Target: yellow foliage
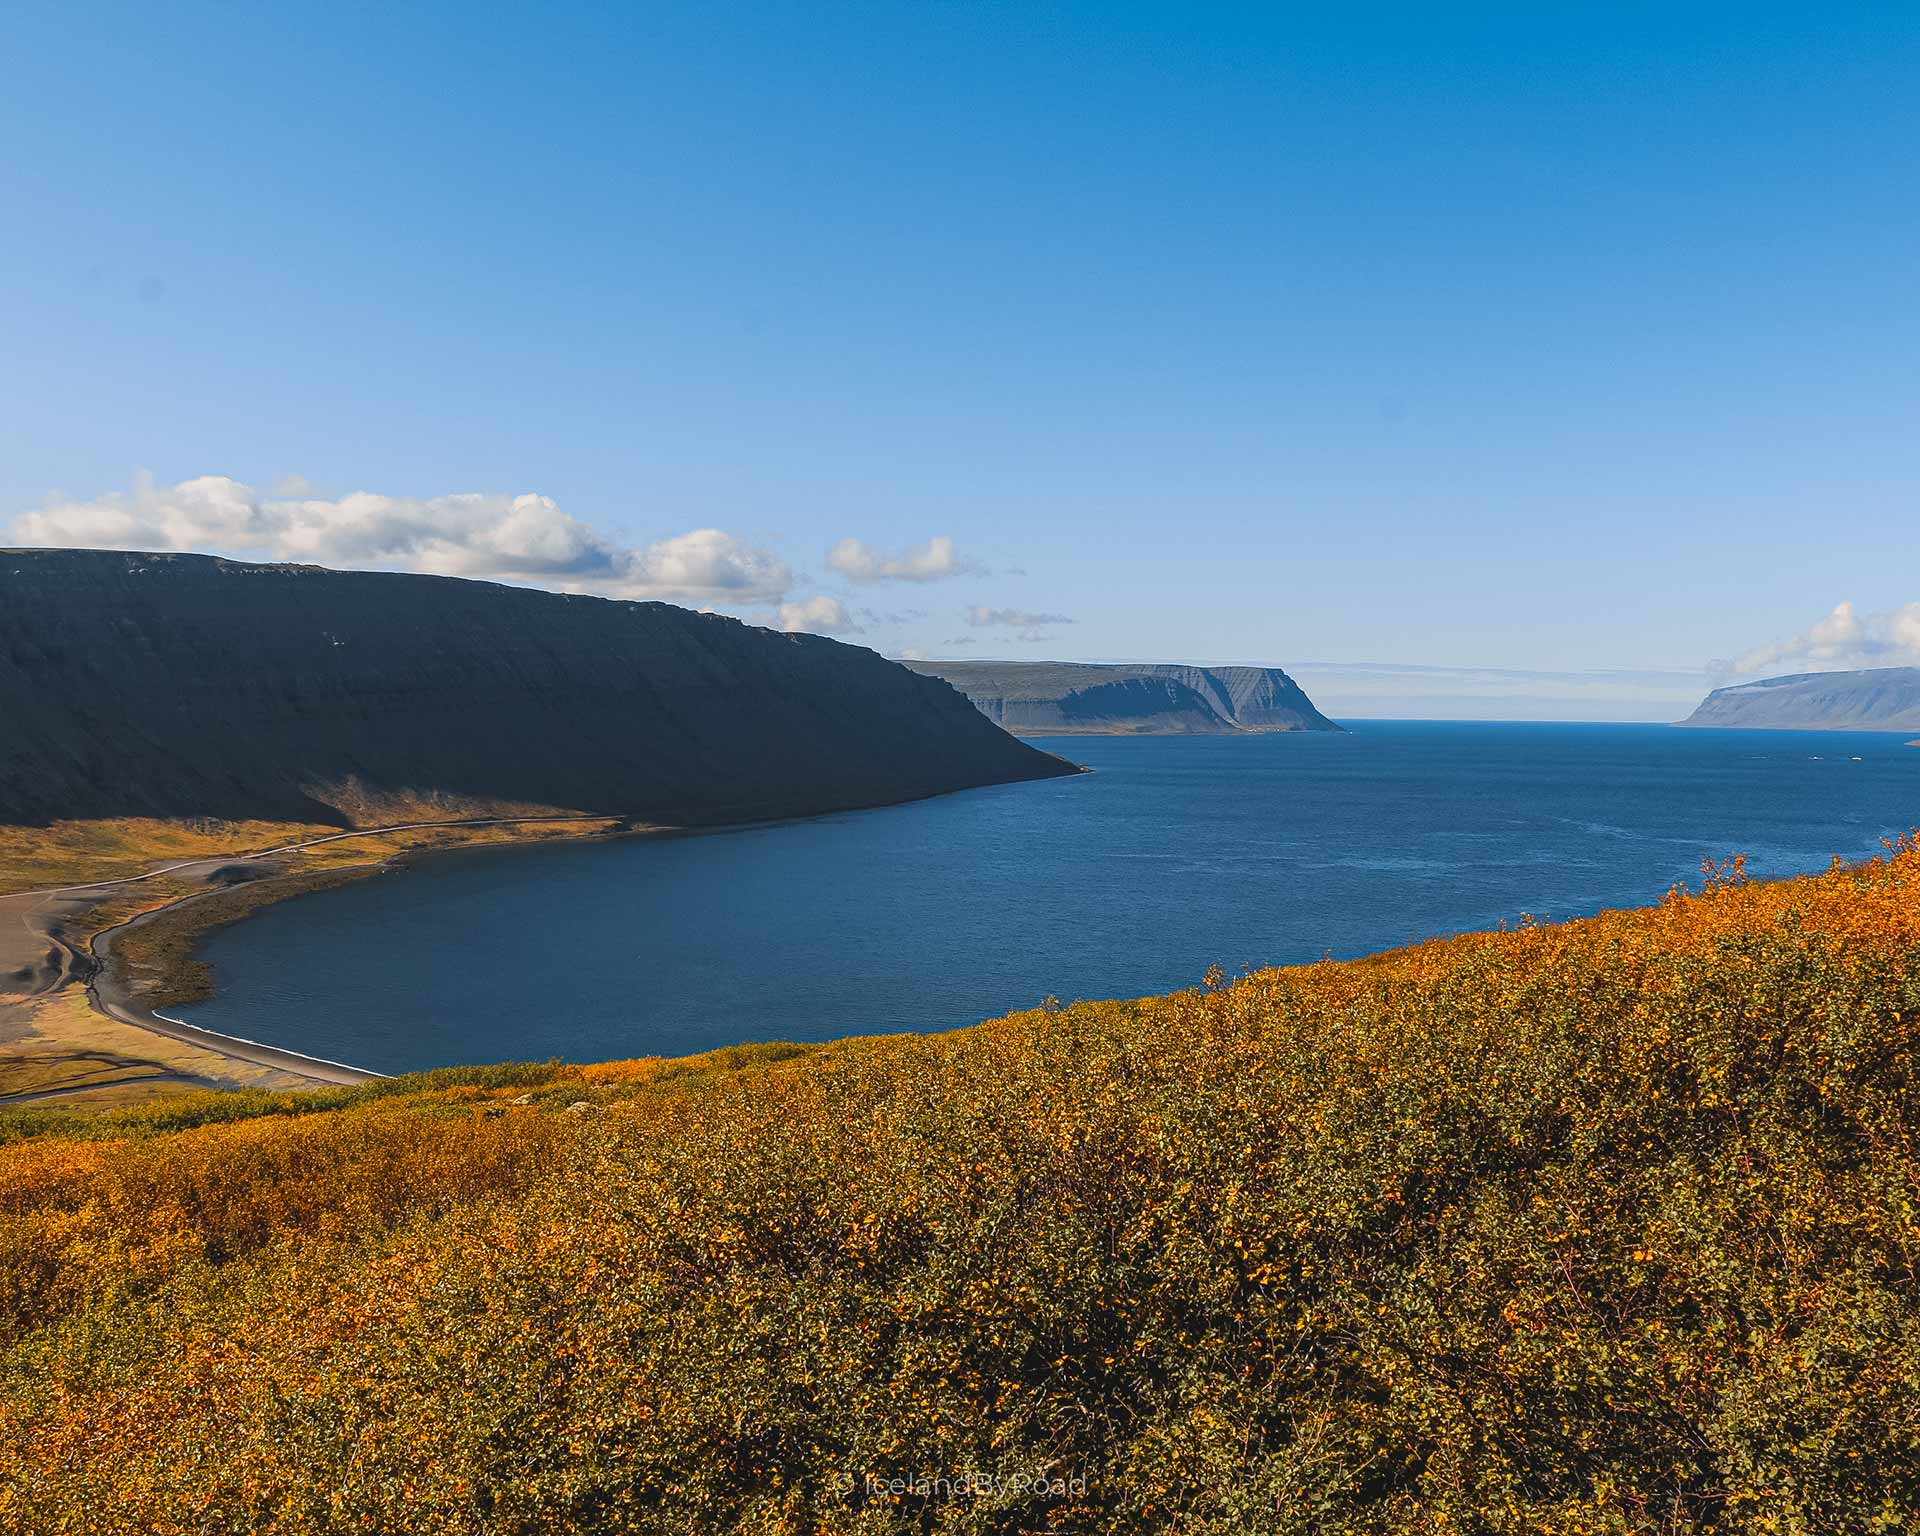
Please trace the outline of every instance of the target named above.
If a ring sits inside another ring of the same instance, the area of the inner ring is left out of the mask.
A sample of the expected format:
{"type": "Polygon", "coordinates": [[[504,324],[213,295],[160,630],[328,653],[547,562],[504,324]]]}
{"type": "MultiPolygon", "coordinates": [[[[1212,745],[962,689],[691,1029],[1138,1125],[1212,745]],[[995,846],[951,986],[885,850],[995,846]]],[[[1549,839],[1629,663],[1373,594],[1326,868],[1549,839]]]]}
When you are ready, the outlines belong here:
{"type": "Polygon", "coordinates": [[[481,1070],[319,1095],[220,1096],[110,1117],[0,1151],[0,1529],[37,1532],[1064,1531],[1346,1532],[1901,1531],[1920,1523],[1920,1077],[1920,852],[1905,844],[1872,863],[1782,884],[1751,884],[1736,864],[1648,909],[1441,941],[1365,960],[1272,971],[1164,998],[1027,1012],[954,1034],[733,1049],[683,1061],[481,1070]]]}

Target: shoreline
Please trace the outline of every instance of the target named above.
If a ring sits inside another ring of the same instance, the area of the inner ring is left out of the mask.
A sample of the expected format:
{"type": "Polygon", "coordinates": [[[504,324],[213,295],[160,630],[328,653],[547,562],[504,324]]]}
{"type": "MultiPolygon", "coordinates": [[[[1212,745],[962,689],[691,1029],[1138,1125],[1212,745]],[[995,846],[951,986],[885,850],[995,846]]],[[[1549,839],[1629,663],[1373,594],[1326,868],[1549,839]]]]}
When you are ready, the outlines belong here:
{"type": "MultiPolygon", "coordinates": [[[[0,895],[0,902],[90,901],[47,923],[41,933],[69,960],[44,996],[79,984],[90,1015],[211,1054],[236,1066],[291,1076],[311,1085],[350,1085],[383,1079],[379,1071],[197,1026],[163,1011],[212,996],[212,982],[197,954],[204,936],[250,917],[261,908],[404,868],[429,856],[643,837],[682,837],[750,830],[917,803],[963,790],[944,790],[887,802],[697,825],[635,824],[629,817],[548,815],[420,822],[344,831],[270,848],[178,860],[135,874],[0,895]],[[462,838],[383,851],[361,862],[295,871],[273,862],[310,848],[419,832],[433,834],[521,827],[554,829],[545,835],[462,838]],[[160,877],[196,874],[207,884],[83,935],[70,935],[65,925],[160,877]],[[165,926],[155,953],[141,957],[148,972],[137,986],[118,947],[129,935],[165,926]],[[250,866],[263,872],[233,882],[210,883],[235,866],[250,866]]],[[[1070,771],[1049,777],[1073,778],[1093,771],[1051,752],[1070,771]]],[[[999,783],[965,786],[969,789],[1005,787],[999,783]]]]}
{"type": "Polygon", "coordinates": [[[296,842],[171,860],[133,873],[0,894],[0,921],[18,916],[25,944],[16,936],[12,959],[30,962],[14,978],[24,989],[14,990],[0,972],[0,1040],[33,1037],[34,1084],[0,1094],[4,1106],[90,1093],[113,1099],[117,1091],[159,1083],[215,1091],[264,1086],[294,1090],[371,1082],[386,1073],[196,1026],[163,1011],[196,985],[194,949],[202,935],[270,904],[379,874],[425,853],[652,834],[669,829],[634,824],[623,816],[546,815],[420,821],[334,832],[296,842]],[[121,1041],[114,1058],[123,1075],[97,1082],[39,1087],[47,1063],[93,1056],[83,1018],[154,1041],[151,1054],[121,1041]],[[139,978],[116,949],[129,935],[162,923],[176,926],[139,978]],[[297,870],[287,863],[307,849],[344,843],[341,853],[361,854],[351,843],[380,839],[390,845],[366,850],[360,861],[297,870]],[[118,904],[172,890],[159,904],[92,927],[118,904]],[[451,840],[393,848],[390,840],[437,835],[451,840]],[[192,1071],[174,1070],[170,1061],[192,1062],[192,1071]]]}
{"type": "MultiPolygon", "coordinates": [[[[353,1085],[384,1078],[387,1074],[205,1029],[168,1016],[135,1000],[115,962],[113,952],[118,939],[148,920],[168,914],[219,892],[205,892],[185,897],[101,930],[88,943],[85,950],[93,971],[84,984],[88,1003],[94,1010],[116,1021],[236,1060],[285,1072],[327,1085],[353,1085]]],[[[354,867],[370,876],[384,867],[384,863],[354,867]]],[[[207,932],[222,924],[215,922],[198,932],[207,932]]],[[[284,895],[289,898],[305,891],[289,891],[284,895]]]]}
{"type": "MultiPolygon", "coordinates": [[[[90,1007],[105,1017],[227,1058],[288,1073],[327,1085],[352,1085],[384,1079],[391,1074],[197,1026],[159,1011],[211,996],[211,979],[197,976],[199,943],[210,933],[245,920],[263,908],[405,868],[409,863],[434,855],[562,843],[579,844],[616,838],[670,836],[684,829],[638,825],[613,817],[597,819],[614,825],[549,837],[496,843],[473,842],[405,849],[365,862],[321,870],[271,874],[254,881],[193,892],[99,930],[84,944],[86,996],[90,1007]],[[179,925],[171,937],[179,948],[161,958],[161,967],[147,991],[163,994],[162,1004],[147,1004],[136,995],[114,953],[121,939],[139,929],[170,921],[179,925]],[[252,897],[239,910],[215,915],[202,922],[180,921],[181,912],[235,893],[252,897]],[[170,993],[203,988],[199,996],[176,1000],[170,993]]],[[[425,823],[403,828],[367,829],[317,841],[332,842],[426,828],[456,830],[463,826],[572,824],[589,818],[499,818],[483,823],[425,823]]],[[[233,863],[266,858],[290,850],[276,849],[217,862],[233,863]]],[[[144,876],[103,885],[130,884],[144,876]]]]}

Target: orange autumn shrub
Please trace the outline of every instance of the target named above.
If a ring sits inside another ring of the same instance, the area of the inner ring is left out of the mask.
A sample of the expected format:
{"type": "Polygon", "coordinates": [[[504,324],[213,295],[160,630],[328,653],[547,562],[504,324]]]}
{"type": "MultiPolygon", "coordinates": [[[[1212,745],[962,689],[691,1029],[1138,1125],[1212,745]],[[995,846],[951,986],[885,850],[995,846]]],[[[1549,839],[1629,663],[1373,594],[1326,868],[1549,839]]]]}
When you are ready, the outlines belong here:
{"type": "Polygon", "coordinates": [[[470,1107],[422,1095],[354,1114],[262,1119],[125,1142],[27,1141],[0,1159],[0,1323],[17,1326],[164,1278],[187,1261],[223,1263],[288,1240],[357,1237],[462,1201],[508,1195],[528,1179],[559,1129],[545,1117],[484,1118],[470,1107]]]}
{"type": "Polygon", "coordinates": [[[1171,997],[1028,1012],[949,1035],[739,1050],[683,1063],[640,1062],[287,1101],[231,1123],[28,1137],[0,1151],[0,1529],[37,1532],[1060,1531],[1326,1532],[1909,1531],[1920,1525],[1920,1097],[1920,852],[1905,844],[1872,864],[1787,883],[1749,884],[1735,866],[1646,910],[1445,940],[1361,961],[1273,971],[1171,997]]]}

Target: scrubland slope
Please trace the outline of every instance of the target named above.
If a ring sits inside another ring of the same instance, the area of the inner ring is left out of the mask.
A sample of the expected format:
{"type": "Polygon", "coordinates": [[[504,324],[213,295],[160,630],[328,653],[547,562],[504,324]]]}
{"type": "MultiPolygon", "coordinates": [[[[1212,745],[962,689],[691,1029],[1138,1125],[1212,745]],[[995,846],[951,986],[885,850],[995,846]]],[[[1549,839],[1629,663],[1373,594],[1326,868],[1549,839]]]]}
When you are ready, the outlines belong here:
{"type": "Polygon", "coordinates": [[[219,1095],[95,1120],[14,1115],[0,1168],[0,1527],[32,1532],[557,1531],[1857,1531],[1910,1529],[1920,1514],[1919,852],[1816,878],[1757,886],[1721,870],[1700,893],[1583,922],[1464,937],[1351,963],[1277,971],[1166,998],[1025,1013],[956,1034],[744,1049],[686,1062],[487,1069],[304,1097],[219,1095]],[[977,1472],[1027,1480],[956,1494],[951,1481],[977,1472]]]}

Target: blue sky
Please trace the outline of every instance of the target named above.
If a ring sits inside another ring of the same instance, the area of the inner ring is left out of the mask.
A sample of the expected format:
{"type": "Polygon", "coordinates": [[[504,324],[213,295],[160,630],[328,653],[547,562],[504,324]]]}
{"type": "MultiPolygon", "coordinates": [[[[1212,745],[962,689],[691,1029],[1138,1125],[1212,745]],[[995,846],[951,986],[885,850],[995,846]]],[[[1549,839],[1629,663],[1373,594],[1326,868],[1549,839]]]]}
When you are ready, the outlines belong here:
{"type": "Polygon", "coordinates": [[[1720,675],[1920,659],[1920,16],[1903,6],[1324,7],[999,3],[443,7],[97,6],[27,2],[1,16],[0,530],[23,542],[144,543],[449,571],[675,600],[842,635],[891,653],[1266,662],[1297,668],[1335,711],[1669,718],[1720,675]]]}

